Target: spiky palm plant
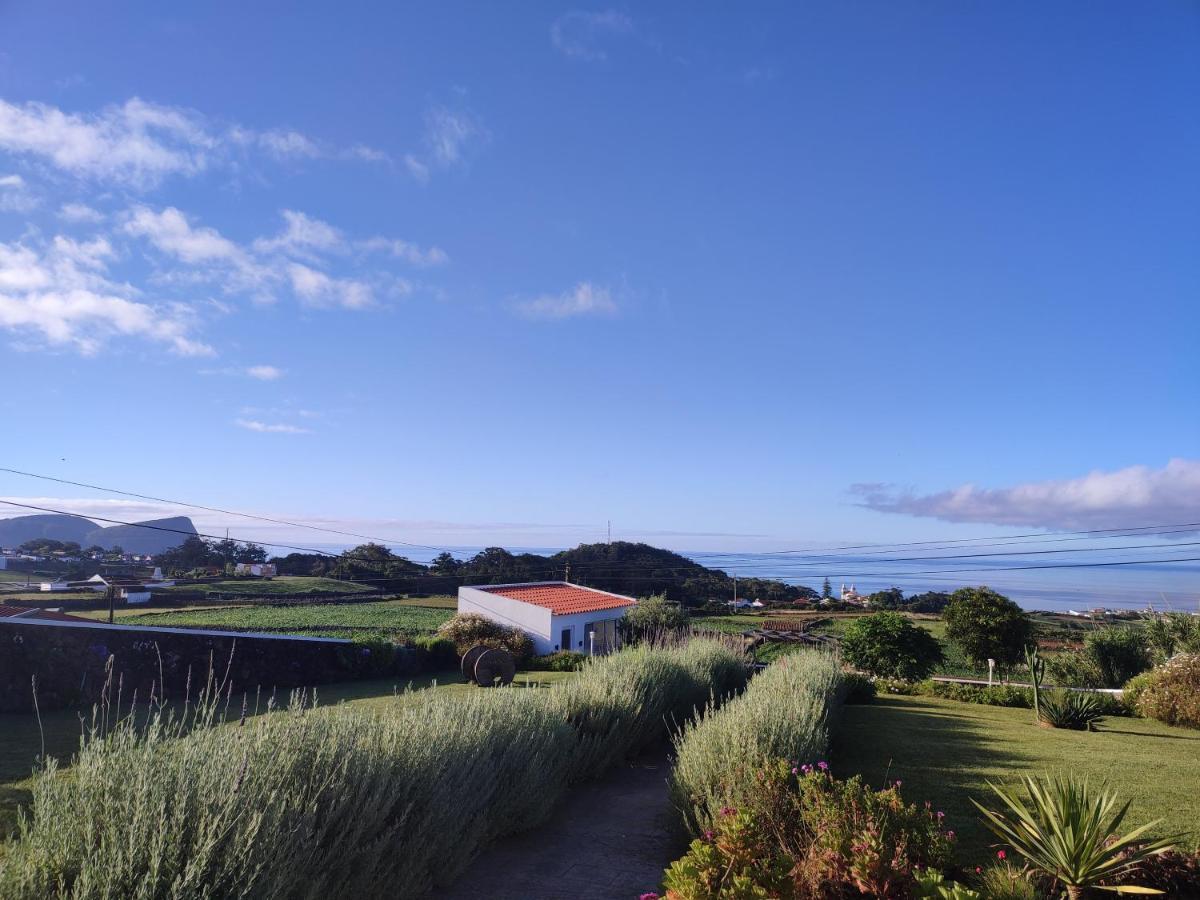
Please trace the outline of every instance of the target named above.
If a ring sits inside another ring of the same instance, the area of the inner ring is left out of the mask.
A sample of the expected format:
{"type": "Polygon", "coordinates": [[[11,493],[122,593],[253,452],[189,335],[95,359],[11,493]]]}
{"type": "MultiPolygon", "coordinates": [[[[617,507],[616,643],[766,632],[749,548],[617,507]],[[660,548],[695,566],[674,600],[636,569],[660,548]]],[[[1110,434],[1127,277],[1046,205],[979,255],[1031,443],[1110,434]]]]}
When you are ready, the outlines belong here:
{"type": "Polygon", "coordinates": [[[1104,717],[1099,701],[1094,695],[1079,691],[1061,690],[1041,696],[1038,717],[1043,724],[1049,727],[1073,730],[1094,730],[1094,725],[1104,717]]]}
{"type": "MultiPolygon", "coordinates": [[[[1037,869],[1056,878],[1065,887],[1070,900],[1077,900],[1102,881],[1120,878],[1140,862],[1171,849],[1177,838],[1145,839],[1145,834],[1163,820],[1155,820],[1118,837],[1118,831],[1129,807],[1128,801],[1119,807],[1116,795],[1104,789],[1094,790],[1087,781],[1066,776],[1049,776],[1043,779],[1023,778],[1027,796],[1023,798],[989,782],[991,788],[1007,808],[1000,811],[991,811],[972,798],[972,803],[983,813],[985,825],[1037,869]]],[[[1131,894],[1161,894],[1159,890],[1133,885],[1099,886],[1102,890],[1131,894]]]]}

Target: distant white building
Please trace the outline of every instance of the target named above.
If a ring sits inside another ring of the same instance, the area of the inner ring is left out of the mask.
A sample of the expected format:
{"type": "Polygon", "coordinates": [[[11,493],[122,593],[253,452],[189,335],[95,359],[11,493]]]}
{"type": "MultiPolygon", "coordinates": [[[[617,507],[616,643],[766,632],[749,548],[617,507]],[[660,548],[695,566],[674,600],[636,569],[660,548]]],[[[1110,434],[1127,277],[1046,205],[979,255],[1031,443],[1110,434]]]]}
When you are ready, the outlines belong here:
{"type": "Polygon", "coordinates": [[[460,587],[458,593],[458,612],[479,614],[499,623],[520,628],[533,639],[536,654],[543,655],[560,650],[602,653],[617,648],[619,641],[617,623],[627,609],[637,604],[634,598],[563,582],[537,582],[519,584],[460,587]]]}
{"type": "Polygon", "coordinates": [[[235,575],[264,577],[265,578],[271,578],[276,576],[277,572],[275,564],[265,563],[236,563],[234,570],[235,575]]]}
{"type": "Polygon", "coordinates": [[[867,597],[858,593],[853,583],[848,589],[844,583],[841,586],[840,598],[842,602],[849,603],[866,605],[867,601],[867,597]]]}

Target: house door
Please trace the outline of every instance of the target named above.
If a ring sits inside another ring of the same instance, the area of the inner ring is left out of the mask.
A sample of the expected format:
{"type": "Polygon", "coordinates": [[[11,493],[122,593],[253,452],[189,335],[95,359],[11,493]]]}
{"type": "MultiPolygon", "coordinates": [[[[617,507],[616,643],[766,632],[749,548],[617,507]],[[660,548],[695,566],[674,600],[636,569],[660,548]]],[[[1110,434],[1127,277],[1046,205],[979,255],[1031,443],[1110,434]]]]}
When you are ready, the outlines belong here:
{"type": "Polygon", "coordinates": [[[560,646],[562,650],[572,650],[573,648],[571,640],[572,636],[572,630],[569,628],[564,628],[561,633],[561,639],[560,646]]]}

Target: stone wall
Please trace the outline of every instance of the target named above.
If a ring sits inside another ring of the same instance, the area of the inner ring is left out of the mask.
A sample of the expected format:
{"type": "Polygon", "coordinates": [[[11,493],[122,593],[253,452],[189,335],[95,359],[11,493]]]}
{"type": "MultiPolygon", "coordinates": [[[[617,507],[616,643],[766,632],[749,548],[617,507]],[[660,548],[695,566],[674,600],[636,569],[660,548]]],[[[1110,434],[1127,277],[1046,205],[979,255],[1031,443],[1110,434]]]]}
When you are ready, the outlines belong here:
{"type": "Polygon", "coordinates": [[[228,675],[234,693],[280,690],[363,677],[380,677],[391,674],[411,674],[421,670],[423,660],[418,650],[357,644],[346,641],[322,640],[86,623],[0,620],[0,712],[27,712],[33,709],[33,681],[36,677],[37,701],[42,710],[96,702],[104,686],[108,661],[112,656],[114,677],[122,678],[122,695],[127,701],[136,689],[139,700],[147,700],[152,690],[161,697],[165,681],[167,699],[183,699],[190,675],[192,698],[213,670],[218,681],[228,675]]]}

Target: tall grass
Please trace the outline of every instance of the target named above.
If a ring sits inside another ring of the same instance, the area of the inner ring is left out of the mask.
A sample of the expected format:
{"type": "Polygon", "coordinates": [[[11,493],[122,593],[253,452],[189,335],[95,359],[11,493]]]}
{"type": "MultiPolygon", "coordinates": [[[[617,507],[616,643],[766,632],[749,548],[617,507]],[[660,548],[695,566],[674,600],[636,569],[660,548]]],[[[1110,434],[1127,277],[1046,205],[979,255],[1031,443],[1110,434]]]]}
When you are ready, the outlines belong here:
{"type": "Polygon", "coordinates": [[[740,653],[714,642],[695,641],[678,646],[644,646],[589,662],[576,678],[548,690],[510,688],[476,691],[450,698],[423,691],[404,695],[380,711],[314,707],[299,693],[285,709],[222,723],[220,687],[210,690],[201,706],[180,717],[163,707],[141,726],[130,716],[90,732],[67,773],[50,763],[34,778],[32,805],[0,866],[0,897],[18,899],[51,897],[194,898],[418,897],[451,882],[489,840],[544,821],[569,784],[590,777],[667,733],[670,719],[686,717],[707,700],[745,681],[740,653]]]}
{"type": "Polygon", "coordinates": [[[755,677],[742,695],[686,724],[675,738],[676,760],[671,783],[672,798],[690,831],[697,834],[712,825],[723,807],[737,807],[742,801],[751,778],[769,762],[781,758],[807,763],[818,761],[828,749],[831,710],[838,700],[841,678],[837,657],[820,649],[794,653],[772,664],[755,677]]]}

